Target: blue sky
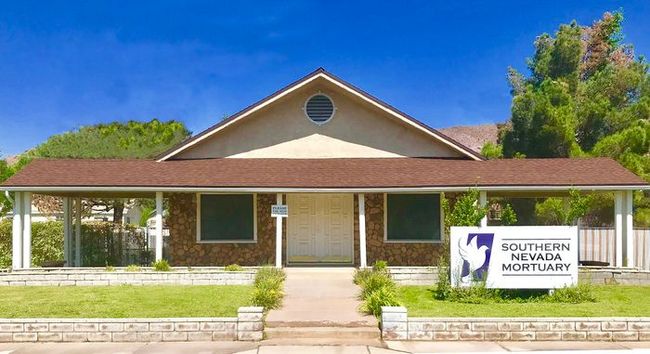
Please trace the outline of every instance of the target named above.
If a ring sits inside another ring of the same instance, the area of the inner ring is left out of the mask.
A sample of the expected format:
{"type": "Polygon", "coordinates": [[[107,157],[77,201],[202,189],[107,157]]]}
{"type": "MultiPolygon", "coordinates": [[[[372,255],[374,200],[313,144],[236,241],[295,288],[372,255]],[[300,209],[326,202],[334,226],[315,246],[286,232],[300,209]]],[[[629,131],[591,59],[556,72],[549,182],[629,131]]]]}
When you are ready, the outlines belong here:
{"type": "Polygon", "coordinates": [[[537,34],[554,31],[559,24],[575,19],[584,24],[590,23],[607,10],[623,9],[625,41],[635,44],[637,54],[650,54],[650,1],[394,1],[295,1],[279,2],[227,1],[15,1],[0,4],[0,155],[17,154],[45,140],[48,136],[86,125],[117,120],[178,119],[196,133],[320,66],[347,80],[434,127],[504,121],[509,117],[510,98],[505,76],[508,65],[525,70],[525,58],[532,54],[532,42],[537,34]]]}

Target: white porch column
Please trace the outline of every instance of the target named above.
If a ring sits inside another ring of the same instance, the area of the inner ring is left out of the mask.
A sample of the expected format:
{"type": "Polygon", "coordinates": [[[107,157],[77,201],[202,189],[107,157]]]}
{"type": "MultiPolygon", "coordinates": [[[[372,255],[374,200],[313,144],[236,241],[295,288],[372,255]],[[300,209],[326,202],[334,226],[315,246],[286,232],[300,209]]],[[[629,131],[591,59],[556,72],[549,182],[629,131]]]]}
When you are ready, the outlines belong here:
{"type": "Polygon", "coordinates": [[[64,239],[64,263],[66,267],[72,266],[71,265],[72,258],[70,253],[71,247],[72,222],[71,215],[71,202],[70,197],[63,197],[63,217],[64,239]]]}
{"type": "MultiPolygon", "coordinates": [[[[480,191],[479,194],[479,205],[483,207],[487,206],[487,192],[485,191],[480,191]]],[[[488,218],[487,214],[481,219],[480,223],[480,227],[484,227],[488,226],[488,218]]]]}
{"type": "Polygon", "coordinates": [[[362,193],[358,193],[358,219],[359,231],[360,267],[363,268],[367,267],[367,262],[366,229],[365,206],[365,195],[362,193]]]}
{"type": "Polygon", "coordinates": [[[22,204],[23,200],[22,192],[15,192],[14,196],[13,211],[12,243],[12,269],[18,269],[22,268],[22,246],[23,228],[23,224],[22,220],[23,216],[22,204]]]}
{"type": "Polygon", "coordinates": [[[156,205],[155,222],[156,226],[155,233],[155,260],[157,261],[162,260],[163,256],[163,192],[156,192],[156,205]]]}
{"type": "Polygon", "coordinates": [[[634,244],[635,244],[633,224],[633,191],[624,191],[625,197],[625,205],[623,219],[624,223],[623,228],[623,233],[626,245],[625,251],[626,265],[628,267],[635,267],[635,255],[634,244]]]}
{"type": "Polygon", "coordinates": [[[81,198],[75,198],[75,223],[76,221],[75,230],[75,267],[81,267],[81,229],[82,213],[82,209],[81,198]]]}
{"type": "Polygon", "coordinates": [[[32,196],[31,192],[24,192],[23,195],[22,210],[23,208],[23,225],[22,248],[22,260],[23,268],[27,269],[31,268],[31,261],[32,257],[31,246],[32,236],[31,231],[31,218],[32,200],[32,196]]]}
{"type": "MultiPolygon", "coordinates": [[[[276,219],[276,237],[275,242],[276,246],[275,253],[276,253],[275,260],[275,268],[282,268],[282,255],[283,251],[282,236],[283,222],[282,217],[278,216],[276,219]]],[[[283,197],[281,193],[276,194],[276,204],[281,205],[283,204],[283,197]]]]}
{"type": "Polygon", "coordinates": [[[615,194],[615,246],[616,257],[615,258],[615,267],[623,267],[623,202],[623,192],[617,191],[615,194]]]}

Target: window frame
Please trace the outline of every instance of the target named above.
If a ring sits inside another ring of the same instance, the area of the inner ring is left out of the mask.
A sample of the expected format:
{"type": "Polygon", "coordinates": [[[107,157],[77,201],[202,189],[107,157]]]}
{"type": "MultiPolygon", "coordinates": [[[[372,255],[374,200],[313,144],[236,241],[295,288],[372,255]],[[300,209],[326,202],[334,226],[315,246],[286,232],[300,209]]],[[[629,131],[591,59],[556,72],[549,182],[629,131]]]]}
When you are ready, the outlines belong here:
{"type": "Polygon", "coordinates": [[[253,244],[257,243],[257,193],[196,193],[196,243],[201,244],[253,244]],[[253,239],[214,240],[201,240],[201,195],[253,195],[253,239]]]}
{"type": "Polygon", "coordinates": [[[383,219],[384,234],[383,241],[388,244],[392,243],[399,244],[403,243],[406,244],[440,244],[443,242],[444,232],[444,212],[442,207],[442,203],[443,193],[410,192],[397,192],[393,193],[383,193],[383,211],[384,221],[383,219]],[[426,240],[388,240],[388,207],[387,198],[388,194],[410,195],[423,194],[438,195],[439,197],[440,239],[426,240]]]}

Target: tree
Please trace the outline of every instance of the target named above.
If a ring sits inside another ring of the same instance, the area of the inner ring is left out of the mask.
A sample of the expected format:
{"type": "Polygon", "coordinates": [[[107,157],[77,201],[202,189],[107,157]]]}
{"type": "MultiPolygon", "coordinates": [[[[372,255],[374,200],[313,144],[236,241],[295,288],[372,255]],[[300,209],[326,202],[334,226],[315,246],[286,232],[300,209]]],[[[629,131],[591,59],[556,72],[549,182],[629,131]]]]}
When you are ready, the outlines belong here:
{"type": "MultiPolygon", "coordinates": [[[[53,136],[33,149],[21,155],[13,170],[18,171],[34,158],[134,158],[138,159],[151,158],[186,139],[191,135],[183,123],[176,121],[163,122],[154,119],[148,122],[129,121],[125,123],[115,122],[82,127],[76,130],[53,136]]],[[[93,199],[86,207],[87,211],[92,205],[102,205],[108,210],[113,210],[115,223],[121,222],[124,208],[124,200],[113,200],[93,199]]],[[[60,201],[56,198],[40,196],[35,198],[35,204],[49,212],[60,210],[60,201]]]]}
{"type": "MultiPolygon", "coordinates": [[[[14,171],[8,164],[5,160],[0,160],[0,183],[4,182],[7,179],[12,175],[14,171]]],[[[0,216],[5,215],[12,207],[10,200],[6,198],[5,194],[0,194],[0,216]]]]}

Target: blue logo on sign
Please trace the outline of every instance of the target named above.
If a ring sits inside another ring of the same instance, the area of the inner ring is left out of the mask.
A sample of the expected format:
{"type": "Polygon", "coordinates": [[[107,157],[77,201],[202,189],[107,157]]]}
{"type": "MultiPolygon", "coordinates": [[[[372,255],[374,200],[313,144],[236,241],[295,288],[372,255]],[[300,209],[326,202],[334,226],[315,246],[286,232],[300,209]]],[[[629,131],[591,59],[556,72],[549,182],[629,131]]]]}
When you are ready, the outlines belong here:
{"type": "Polygon", "coordinates": [[[486,280],[490,259],[492,246],[494,237],[494,233],[470,233],[466,236],[460,237],[459,242],[459,253],[463,261],[463,263],[460,280],[462,284],[470,284],[475,281],[486,280]]]}

